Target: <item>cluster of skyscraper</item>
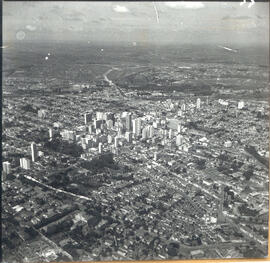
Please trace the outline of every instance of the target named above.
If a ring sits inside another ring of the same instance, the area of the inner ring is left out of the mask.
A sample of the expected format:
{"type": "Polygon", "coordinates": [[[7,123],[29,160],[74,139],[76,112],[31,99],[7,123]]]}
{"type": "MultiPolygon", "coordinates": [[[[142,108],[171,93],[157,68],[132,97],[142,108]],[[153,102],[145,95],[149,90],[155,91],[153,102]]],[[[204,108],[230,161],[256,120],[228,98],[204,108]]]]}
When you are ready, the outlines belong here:
{"type": "MultiPolygon", "coordinates": [[[[185,136],[185,128],[182,128],[181,123],[178,122],[176,131],[167,127],[167,120],[162,119],[151,116],[149,121],[146,116],[133,118],[132,114],[129,112],[123,112],[120,114],[115,114],[111,112],[102,112],[98,111],[95,115],[94,112],[89,112],[84,114],[84,126],[80,126],[81,132],[73,130],[62,130],[60,133],[63,139],[69,141],[80,143],[82,147],[86,152],[82,157],[88,155],[86,151],[90,148],[95,148],[100,153],[104,152],[104,145],[107,150],[117,153],[120,146],[126,143],[136,143],[136,140],[145,140],[149,142],[156,143],[156,141],[159,137],[161,145],[166,145],[167,143],[176,145],[180,149],[186,151],[188,150],[188,143],[185,136]]],[[[41,153],[37,151],[37,147],[35,143],[31,143],[31,156],[32,162],[36,162],[41,153]]],[[[31,160],[27,158],[20,158],[20,167],[24,169],[30,169],[31,164],[31,160]]],[[[2,163],[3,174],[6,175],[10,173],[10,163],[6,161],[2,163]]],[[[198,111],[201,107],[201,99],[197,98],[195,106],[198,111]]],[[[49,140],[52,140],[54,133],[53,129],[49,127],[49,140]]],[[[243,101],[239,101],[237,109],[243,109],[245,105],[243,101]]],[[[180,109],[181,115],[185,113],[186,109],[186,105],[182,104],[180,109]]],[[[176,106],[168,99],[168,108],[176,106]]],[[[44,117],[45,111],[39,111],[40,117],[44,117]]],[[[225,142],[225,147],[231,147],[231,142],[225,142]]],[[[158,159],[158,154],[154,152],[154,160],[158,159]]],[[[219,103],[223,105],[227,101],[219,100],[219,103]]],[[[206,102],[208,105],[208,97],[206,102]]]]}
{"type": "Polygon", "coordinates": [[[30,159],[23,157],[24,158],[20,158],[20,167],[24,169],[29,170],[31,167],[31,161],[32,159],[32,162],[36,162],[38,157],[38,153],[36,143],[32,142],[34,143],[31,143],[31,160],[30,159]]]}
{"type": "MultiPolygon", "coordinates": [[[[93,112],[84,113],[84,123],[85,125],[83,131],[88,132],[88,134],[77,134],[77,132],[73,130],[62,130],[60,133],[64,140],[75,142],[81,142],[82,148],[86,150],[89,148],[93,147],[97,148],[99,153],[103,152],[104,144],[110,145],[110,150],[115,153],[117,153],[117,149],[125,142],[130,143],[138,139],[146,140],[151,139],[154,144],[155,142],[155,130],[164,125],[164,120],[157,119],[150,124],[143,125],[142,118],[138,117],[132,120],[132,114],[128,112],[124,112],[116,118],[115,114],[111,112],[97,112],[95,117],[93,112]],[[112,133],[108,132],[110,129],[112,133]]],[[[166,143],[167,138],[172,139],[175,134],[175,142],[177,146],[182,145],[184,139],[181,133],[181,126],[179,123],[176,135],[172,129],[166,130],[168,129],[160,130],[164,139],[162,144],[166,143]]],[[[27,170],[31,168],[31,161],[36,162],[39,155],[36,144],[32,142],[31,147],[31,160],[25,157],[20,159],[20,167],[27,170]]],[[[8,161],[2,163],[2,169],[5,176],[10,173],[11,165],[8,161]]],[[[38,112],[38,116],[41,118],[46,118],[48,111],[41,108],[38,112]]],[[[49,127],[49,140],[52,140],[54,133],[53,129],[49,127]]],[[[201,101],[199,97],[196,102],[196,107],[198,110],[201,106],[201,101]]],[[[181,107],[181,112],[185,112],[185,103],[181,107]]],[[[244,107],[243,103],[239,101],[238,108],[244,107]]],[[[158,154],[154,152],[154,159],[158,159],[158,154]]]]}
{"type": "MultiPolygon", "coordinates": [[[[92,111],[91,113],[84,113],[85,135],[76,135],[73,131],[69,131],[72,135],[72,139],[81,140],[82,147],[86,150],[89,148],[98,148],[98,152],[102,153],[105,145],[107,145],[107,150],[117,153],[120,146],[126,143],[136,143],[137,140],[149,140],[153,143],[156,143],[157,136],[163,138],[162,143],[164,145],[166,144],[168,139],[173,140],[176,146],[181,146],[185,140],[182,134],[181,135],[182,129],[181,124],[179,123],[176,131],[167,128],[166,121],[159,118],[152,117],[150,121],[144,117],[140,117],[132,118],[132,114],[128,112],[124,112],[116,116],[114,113],[108,112],[97,112],[95,117],[92,111]]],[[[68,140],[67,132],[66,132],[61,134],[68,140]]],[[[197,107],[200,108],[200,99],[197,102],[197,107]]],[[[185,112],[185,104],[181,109],[185,112]]],[[[84,154],[85,157],[88,154],[84,154]]]]}

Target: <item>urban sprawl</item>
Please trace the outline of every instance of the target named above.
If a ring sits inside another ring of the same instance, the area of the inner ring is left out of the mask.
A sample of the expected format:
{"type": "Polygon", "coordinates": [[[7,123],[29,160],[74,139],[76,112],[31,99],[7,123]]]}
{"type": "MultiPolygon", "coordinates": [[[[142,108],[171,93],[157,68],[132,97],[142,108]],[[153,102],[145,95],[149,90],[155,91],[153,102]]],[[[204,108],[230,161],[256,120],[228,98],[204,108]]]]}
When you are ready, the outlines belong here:
{"type": "Polygon", "coordinates": [[[96,90],[91,96],[85,96],[83,92],[65,95],[45,96],[10,96],[4,92],[3,111],[3,181],[2,248],[5,260],[30,262],[68,260],[101,260],[172,259],[261,257],[267,252],[268,192],[268,104],[258,101],[221,99],[213,96],[185,96],[181,99],[161,97],[155,100],[139,97],[132,101],[132,94],[117,94],[122,91],[105,78],[110,85],[111,98],[96,90]],[[125,100],[125,105],[120,104],[125,100]]]}

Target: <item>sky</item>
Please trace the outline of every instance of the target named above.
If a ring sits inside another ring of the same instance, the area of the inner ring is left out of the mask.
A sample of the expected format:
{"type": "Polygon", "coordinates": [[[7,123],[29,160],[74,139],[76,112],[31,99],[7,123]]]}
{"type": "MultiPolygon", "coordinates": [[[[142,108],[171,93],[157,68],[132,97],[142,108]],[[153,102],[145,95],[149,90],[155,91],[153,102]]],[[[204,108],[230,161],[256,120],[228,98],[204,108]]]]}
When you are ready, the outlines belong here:
{"type": "Polygon", "coordinates": [[[199,43],[227,45],[244,44],[248,43],[255,44],[269,45],[269,3],[256,2],[252,6],[248,1],[245,5],[238,2],[172,2],[74,2],[59,2],[55,1],[49,2],[7,2],[3,1],[3,37],[4,43],[16,41],[45,41],[49,42],[58,41],[79,41],[88,43],[101,42],[107,43],[128,42],[136,44],[141,42],[173,44],[190,43],[194,44],[199,43]]]}

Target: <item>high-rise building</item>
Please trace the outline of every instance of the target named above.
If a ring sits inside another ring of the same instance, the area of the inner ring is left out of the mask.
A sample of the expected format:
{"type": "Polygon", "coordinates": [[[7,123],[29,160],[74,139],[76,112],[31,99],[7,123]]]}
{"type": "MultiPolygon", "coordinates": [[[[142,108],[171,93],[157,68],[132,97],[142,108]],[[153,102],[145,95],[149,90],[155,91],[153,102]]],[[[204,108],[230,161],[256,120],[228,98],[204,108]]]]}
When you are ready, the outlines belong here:
{"type": "Polygon", "coordinates": [[[118,130],[118,137],[121,137],[124,133],[124,128],[123,127],[119,127],[118,130]]]}
{"type": "Polygon", "coordinates": [[[6,178],[6,175],[10,174],[10,168],[11,170],[10,165],[11,164],[7,161],[6,161],[2,163],[3,173],[3,177],[2,178],[4,182],[6,178]]]}
{"type": "Polygon", "coordinates": [[[90,138],[86,138],[86,144],[89,145],[91,144],[91,139],[90,138]]]}
{"type": "Polygon", "coordinates": [[[148,135],[148,131],[146,126],[145,128],[142,129],[142,139],[147,139],[148,135]]]}
{"type": "Polygon", "coordinates": [[[49,128],[49,139],[52,140],[53,138],[54,132],[53,128],[49,128]]]}
{"type": "Polygon", "coordinates": [[[115,146],[112,150],[112,152],[116,155],[118,155],[120,153],[119,148],[115,148],[115,146]]]}
{"type": "Polygon", "coordinates": [[[92,138],[92,135],[88,134],[86,134],[85,137],[86,138],[89,140],[93,139],[92,138]]]}
{"type": "Polygon", "coordinates": [[[163,119],[160,121],[161,125],[167,126],[166,123],[167,125],[167,121],[163,119]]]}
{"type": "Polygon", "coordinates": [[[177,132],[180,133],[181,133],[181,124],[178,124],[177,128],[177,132]]]}
{"type": "Polygon", "coordinates": [[[126,112],[122,112],[122,115],[121,113],[120,118],[124,118],[130,113],[128,112],[124,111],[126,112]]]}
{"type": "Polygon", "coordinates": [[[98,150],[100,154],[103,152],[103,144],[100,142],[98,146],[98,150]]]}
{"type": "Polygon", "coordinates": [[[199,98],[197,98],[196,104],[196,108],[199,109],[200,109],[201,105],[201,99],[199,98]]]}
{"type": "Polygon", "coordinates": [[[96,119],[99,120],[103,120],[104,118],[104,113],[102,112],[96,112],[96,119]]]}
{"type": "Polygon", "coordinates": [[[164,138],[167,138],[167,135],[168,133],[166,129],[164,129],[163,132],[164,138]]]}
{"type": "Polygon", "coordinates": [[[106,112],[104,118],[104,120],[108,121],[106,120],[112,120],[114,123],[115,118],[114,113],[110,112],[106,112]]]}
{"type": "Polygon", "coordinates": [[[179,134],[176,136],[176,145],[179,146],[183,143],[183,136],[179,134]]]}
{"type": "Polygon", "coordinates": [[[35,143],[33,143],[35,142],[31,143],[31,153],[32,161],[35,162],[36,162],[37,158],[37,148],[35,143]]]}
{"type": "Polygon", "coordinates": [[[65,130],[61,132],[61,136],[62,136],[64,140],[73,141],[75,141],[76,137],[76,132],[67,130],[65,130]]]}
{"type": "Polygon", "coordinates": [[[227,106],[229,105],[229,102],[225,100],[221,99],[219,99],[218,102],[220,105],[227,106]]]}
{"type": "Polygon", "coordinates": [[[186,104],[184,104],[186,103],[182,104],[181,109],[183,111],[187,110],[186,109],[186,104]]]}
{"type": "Polygon", "coordinates": [[[95,129],[97,129],[101,127],[102,121],[103,120],[97,119],[99,120],[94,120],[94,125],[95,129]]]}
{"type": "Polygon", "coordinates": [[[114,138],[110,135],[109,134],[107,138],[108,144],[111,144],[113,139],[114,138]]]}
{"type": "Polygon", "coordinates": [[[91,134],[95,131],[93,131],[94,129],[92,125],[89,125],[88,128],[89,133],[91,134]]]}
{"type": "Polygon", "coordinates": [[[169,110],[174,110],[175,106],[174,102],[173,104],[172,102],[169,107],[171,109],[169,110]]]}
{"type": "Polygon", "coordinates": [[[179,110],[177,114],[178,114],[179,117],[182,117],[183,114],[181,113],[183,113],[182,110],[179,110]]]}
{"type": "Polygon", "coordinates": [[[30,169],[30,160],[27,158],[20,158],[20,167],[24,169],[30,169]]]}
{"type": "Polygon", "coordinates": [[[81,138],[81,144],[87,144],[87,139],[85,138],[81,138]]]}
{"type": "Polygon", "coordinates": [[[126,117],[122,117],[118,120],[119,122],[119,126],[123,128],[126,127],[126,117]]]}
{"type": "Polygon", "coordinates": [[[119,145],[119,137],[116,136],[115,139],[115,147],[116,149],[119,145]]]}
{"type": "Polygon", "coordinates": [[[127,142],[132,142],[132,133],[130,132],[126,132],[126,138],[127,142]]]}
{"type": "Polygon", "coordinates": [[[99,141],[100,143],[100,139],[97,135],[97,137],[94,137],[93,140],[93,145],[96,145],[97,148],[99,141]]]}
{"type": "Polygon", "coordinates": [[[239,101],[238,104],[238,109],[243,109],[245,105],[244,101],[239,101]]]}
{"type": "Polygon", "coordinates": [[[107,120],[106,122],[108,130],[109,129],[113,128],[114,123],[113,120],[109,119],[111,120],[107,120]]]}
{"type": "Polygon", "coordinates": [[[140,136],[142,127],[142,122],[141,118],[138,118],[137,121],[138,125],[137,128],[137,132],[140,136]]]}
{"type": "Polygon", "coordinates": [[[84,116],[84,121],[85,125],[89,124],[89,123],[92,119],[92,113],[85,113],[84,116]]]}
{"type": "Polygon", "coordinates": [[[136,133],[137,124],[136,119],[134,120],[132,120],[132,130],[133,134],[137,134],[136,133]]]}
{"type": "Polygon", "coordinates": [[[126,117],[126,127],[127,131],[131,131],[132,129],[132,118],[131,113],[128,113],[126,117]]]}
{"type": "Polygon", "coordinates": [[[126,119],[118,119],[116,123],[115,122],[115,127],[117,128],[121,128],[119,127],[124,128],[125,120],[126,119]]]}
{"type": "Polygon", "coordinates": [[[169,129],[169,139],[172,139],[173,135],[173,130],[171,129],[169,129]]]}
{"type": "Polygon", "coordinates": [[[232,142],[229,140],[224,142],[224,147],[229,148],[232,146],[232,142]]]}
{"type": "Polygon", "coordinates": [[[152,138],[154,135],[154,128],[151,124],[149,127],[149,138],[152,138]]]}
{"type": "Polygon", "coordinates": [[[137,136],[139,136],[141,133],[141,127],[142,123],[140,118],[138,118],[134,120],[133,123],[133,133],[137,136]]]}
{"type": "Polygon", "coordinates": [[[81,145],[84,150],[86,150],[88,147],[86,144],[82,143],[81,145]]]}

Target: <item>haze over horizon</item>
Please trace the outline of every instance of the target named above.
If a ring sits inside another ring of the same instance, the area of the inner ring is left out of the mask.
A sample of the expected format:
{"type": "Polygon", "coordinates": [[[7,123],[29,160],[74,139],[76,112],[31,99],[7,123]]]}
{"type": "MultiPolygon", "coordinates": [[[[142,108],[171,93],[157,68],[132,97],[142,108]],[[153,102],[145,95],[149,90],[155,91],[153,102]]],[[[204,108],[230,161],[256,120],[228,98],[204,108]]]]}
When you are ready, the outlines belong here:
{"type": "Polygon", "coordinates": [[[139,43],[168,44],[195,44],[242,45],[248,43],[252,45],[269,45],[269,3],[256,3],[249,8],[248,5],[242,5],[238,2],[229,3],[221,2],[98,2],[3,2],[3,43],[18,42],[46,42],[79,41],[90,44],[98,42],[111,43],[129,42],[135,45],[139,43]]]}

